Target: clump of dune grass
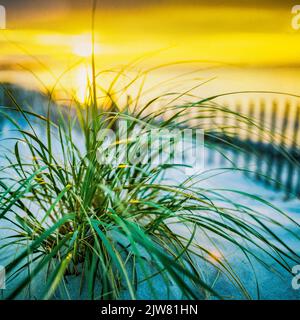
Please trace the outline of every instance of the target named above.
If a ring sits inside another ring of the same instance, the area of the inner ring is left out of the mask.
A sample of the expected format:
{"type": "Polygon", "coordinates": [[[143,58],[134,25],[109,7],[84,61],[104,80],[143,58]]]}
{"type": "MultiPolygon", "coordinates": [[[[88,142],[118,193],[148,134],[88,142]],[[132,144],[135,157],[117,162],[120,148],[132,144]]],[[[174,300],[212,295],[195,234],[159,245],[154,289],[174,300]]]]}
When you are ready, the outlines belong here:
{"type": "MultiPolygon", "coordinates": [[[[270,218],[225,196],[227,190],[215,190],[200,186],[204,175],[196,174],[185,176],[179,181],[171,183],[164,178],[173,170],[179,171],[190,164],[158,163],[139,161],[132,163],[99,162],[99,153],[110,150],[99,137],[100,130],[113,129],[117,138],[116,144],[125,146],[130,150],[141,150],[145,135],[151,128],[181,131],[190,126],[191,112],[199,127],[205,128],[207,135],[216,131],[212,119],[222,112],[231,115],[229,110],[217,104],[211,99],[198,99],[191,103],[180,104],[173,98],[155,111],[151,111],[151,106],[160,96],[137,108],[120,107],[111,93],[112,87],[101,101],[105,107],[97,101],[95,75],[88,91],[89,95],[85,104],[75,101],[74,112],[60,112],[58,107],[56,118],[50,117],[50,110],[44,116],[25,109],[7,92],[14,104],[9,113],[4,109],[0,112],[15,128],[16,136],[11,141],[12,148],[5,156],[6,164],[1,166],[0,194],[0,224],[6,225],[11,234],[4,237],[0,250],[10,249],[16,252],[9,260],[6,269],[9,289],[6,299],[12,299],[27,296],[40,299],[69,298],[74,295],[74,287],[69,285],[77,278],[76,297],[84,299],[113,299],[126,298],[135,299],[143,296],[143,290],[148,290],[148,298],[174,298],[172,291],[176,290],[181,298],[192,299],[223,298],[215,286],[218,277],[226,278],[240,293],[242,297],[250,298],[251,294],[228,260],[222,248],[227,246],[241,252],[248,263],[249,271],[254,272],[253,260],[268,268],[270,260],[276,262],[285,272],[290,272],[289,264],[299,262],[299,256],[277,235],[272,226],[287,229],[275,217],[280,216],[290,219],[263,199],[240,191],[228,190],[259,202],[274,210],[274,217],[270,218]],[[128,138],[122,141],[119,121],[126,121],[128,138]],[[30,295],[31,286],[37,280],[40,284],[39,294],[30,295]],[[45,131],[44,138],[36,131],[36,122],[45,131]],[[16,119],[17,113],[22,120],[22,127],[16,119]],[[213,274],[213,279],[205,273],[213,274]]],[[[299,239],[297,234],[287,230],[290,235],[299,239]]],[[[112,153],[112,159],[117,159],[118,153],[112,153]]],[[[240,122],[250,121],[241,116],[240,122]]],[[[291,221],[298,228],[298,223],[291,221]]]]}
{"type": "MultiPolygon", "coordinates": [[[[201,184],[206,174],[182,175],[177,181],[171,182],[164,179],[172,173],[179,176],[189,163],[173,163],[169,160],[175,155],[171,152],[165,162],[137,161],[133,163],[118,162],[118,151],[98,136],[100,131],[112,129],[117,139],[113,144],[126,148],[131,152],[140,151],[149,138],[148,132],[152,129],[181,131],[191,126],[191,120],[195,119],[194,127],[204,129],[207,137],[212,136],[217,137],[216,132],[224,130],[213,123],[220,113],[237,116],[242,124],[253,120],[237,114],[214,102],[214,97],[202,99],[193,96],[193,102],[180,102],[180,98],[189,95],[190,91],[179,93],[168,93],[145,102],[141,101],[145,73],[138,75],[127,84],[115,89],[116,82],[126,73],[125,68],[118,72],[107,91],[97,85],[97,80],[105,71],[96,74],[94,54],[92,60],[92,79],[87,88],[87,99],[83,104],[72,97],[73,107],[69,110],[59,106],[52,115],[54,89],[48,91],[50,97],[46,114],[40,114],[23,106],[7,89],[13,108],[1,108],[1,116],[7,119],[14,127],[14,136],[9,138],[10,148],[6,148],[0,170],[0,227],[9,233],[1,238],[0,255],[8,250],[10,256],[6,264],[7,286],[6,299],[26,298],[35,299],[61,299],[70,298],[93,299],[147,298],[152,299],[173,298],[196,299],[223,298],[216,284],[219,277],[223,277],[245,298],[251,298],[251,294],[227,257],[223,247],[230,247],[242,254],[255,278],[254,260],[272,272],[269,262],[276,262],[285,272],[290,272],[290,263],[299,263],[299,256],[276,233],[273,228],[281,228],[299,241],[299,235],[287,229],[278,217],[286,219],[298,228],[297,223],[263,199],[241,191],[208,189],[201,184]],[[267,206],[275,211],[272,218],[237,202],[226,195],[226,191],[232,194],[236,193],[267,206]],[[128,88],[142,77],[140,89],[134,100],[127,96],[128,88]],[[124,140],[119,124],[123,120],[127,126],[127,136],[124,140]],[[108,155],[113,161],[98,161],[103,154],[108,155]],[[100,100],[97,94],[99,88],[104,93],[100,100]],[[32,292],[33,285],[39,289],[32,292]]],[[[94,15],[97,1],[93,1],[94,15]]],[[[256,283],[258,296],[260,283],[256,283]]]]}

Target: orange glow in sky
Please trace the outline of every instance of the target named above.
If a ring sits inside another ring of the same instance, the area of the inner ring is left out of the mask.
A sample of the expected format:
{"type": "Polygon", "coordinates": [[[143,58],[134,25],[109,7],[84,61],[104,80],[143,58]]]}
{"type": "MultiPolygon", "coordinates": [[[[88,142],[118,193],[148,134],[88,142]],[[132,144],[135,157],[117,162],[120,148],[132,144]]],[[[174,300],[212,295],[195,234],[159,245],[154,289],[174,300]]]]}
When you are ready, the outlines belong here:
{"type": "MultiPolygon", "coordinates": [[[[291,28],[292,15],[290,6],[251,8],[235,6],[220,6],[216,7],[183,5],[150,5],[145,7],[98,10],[96,16],[95,34],[96,38],[95,49],[97,70],[112,69],[125,65],[141,57],[138,69],[146,69],[165,64],[182,61],[172,67],[160,69],[148,76],[152,85],[158,82],[158,78],[163,81],[178,74],[202,70],[192,76],[202,81],[217,78],[205,86],[205,91],[201,88],[201,95],[234,90],[284,90],[292,93],[299,89],[300,81],[300,32],[291,28]]],[[[27,16],[15,21],[9,21],[9,30],[0,32],[0,80],[16,81],[32,86],[32,78],[20,74],[23,67],[39,74],[48,86],[56,82],[43,66],[47,66],[56,77],[83,58],[83,66],[73,72],[73,82],[67,77],[63,80],[66,87],[77,80],[92,53],[91,36],[91,10],[79,10],[56,12],[48,15],[46,20],[42,14],[27,16]]],[[[80,75],[82,85],[87,82],[80,75]]]]}

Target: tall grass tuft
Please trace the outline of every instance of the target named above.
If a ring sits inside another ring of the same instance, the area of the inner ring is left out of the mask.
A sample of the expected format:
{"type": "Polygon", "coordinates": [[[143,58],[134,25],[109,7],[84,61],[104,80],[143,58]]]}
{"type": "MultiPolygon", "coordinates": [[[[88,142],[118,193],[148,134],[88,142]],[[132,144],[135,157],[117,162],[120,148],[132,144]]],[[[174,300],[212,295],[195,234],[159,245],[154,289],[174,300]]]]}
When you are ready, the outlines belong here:
{"type": "MultiPolygon", "coordinates": [[[[73,108],[68,110],[59,105],[53,112],[53,90],[49,90],[49,103],[45,114],[26,108],[6,89],[6,93],[10,98],[13,108],[1,108],[1,115],[14,126],[13,135],[8,141],[2,139],[2,148],[7,147],[1,163],[0,194],[0,227],[6,230],[0,244],[1,256],[8,252],[9,256],[6,262],[7,284],[6,299],[26,298],[49,299],[67,299],[174,298],[195,299],[224,298],[222,290],[217,286],[218,278],[226,279],[239,293],[240,297],[249,298],[253,296],[226,255],[226,247],[240,252],[256,280],[254,263],[258,263],[272,272],[270,265],[274,262],[284,270],[290,273],[290,263],[300,263],[299,255],[276,234],[279,227],[298,240],[300,235],[288,229],[280,221],[284,218],[298,228],[298,224],[265,200],[242,191],[209,189],[203,182],[207,178],[205,173],[185,175],[181,172],[189,163],[176,164],[169,161],[173,153],[164,161],[136,161],[132,163],[115,162],[119,157],[116,145],[127,149],[131,153],[139,151],[149,142],[149,132],[154,129],[182,132],[185,128],[194,127],[205,129],[207,137],[218,129],[213,124],[218,114],[225,113],[230,116],[232,112],[214,102],[214,97],[207,99],[194,98],[193,102],[179,102],[183,96],[191,96],[189,91],[182,93],[169,93],[146,102],[141,102],[144,74],[135,78],[123,87],[116,89],[116,85],[125,72],[125,68],[115,75],[108,90],[101,89],[105,94],[99,100],[97,80],[104,72],[96,74],[94,54],[92,60],[92,78],[88,87],[86,102],[80,103],[72,96],[73,108]],[[236,201],[234,197],[226,196],[234,193],[265,205],[274,211],[274,216],[267,216],[236,201]],[[141,87],[135,99],[123,99],[131,85],[142,78],[141,87]],[[115,144],[110,144],[98,134],[108,129],[112,130],[117,138],[115,144]],[[121,120],[127,124],[127,137],[123,139],[121,120]],[[111,161],[98,161],[106,155],[111,161]],[[178,178],[173,182],[166,178],[171,176],[178,178]]],[[[254,120],[240,116],[238,120],[242,123],[254,120]]],[[[163,150],[159,150],[155,157],[160,157],[163,150]]],[[[258,282],[256,296],[260,297],[258,282]]]]}
{"type": "MultiPolygon", "coordinates": [[[[221,112],[230,114],[229,110],[207,99],[181,104],[173,98],[159,109],[151,110],[151,106],[159,97],[138,108],[128,106],[121,108],[110,91],[105,97],[105,109],[96,101],[95,86],[86,89],[89,94],[84,104],[75,101],[76,112],[59,111],[64,107],[56,107],[55,116],[51,116],[50,103],[45,116],[23,108],[14,98],[10,90],[6,91],[15,107],[9,110],[2,109],[1,113],[15,128],[1,170],[0,190],[0,224],[10,232],[2,238],[1,252],[14,252],[7,264],[8,284],[7,299],[27,297],[40,299],[63,298],[99,299],[176,298],[197,299],[222,298],[222,293],[216,284],[220,277],[227,280],[245,298],[253,297],[227,257],[225,248],[233,248],[243,255],[255,277],[254,260],[269,269],[271,260],[287,272],[291,272],[288,264],[299,262],[299,256],[277,234],[275,228],[287,229],[278,217],[290,218],[262,198],[239,191],[210,189],[202,185],[206,173],[185,175],[181,172],[189,163],[173,164],[167,159],[163,162],[139,161],[132,163],[103,162],[98,159],[105,154],[113,160],[119,159],[115,149],[98,135],[104,130],[112,129],[117,138],[116,145],[126,147],[129,152],[140,151],[149,138],[148,132],[152,129],[164,129],[181,131],[190,126],[191,111],[199,126],[206,129],[206,135],[217,129],[210,126],[214,115],[221,112]],[[234,197],[227,197],[228,192],[239,194],[267,206],[274,211],[274,216],[270,217],[237,202],[234,197]],[[127,138],[122,140],[120,120],[127,122],[127,138]],[[171,175],[181,178],[171,183],[167,178],[171,175]],[[39,283],[39,290],[32,292],[35,283],[39,283]],[[16,119],[21,118],[22,126],[16,119]]],[[[299,235],[290,230],[285,231],[298,240],[299,235]]],[[[241,122],[250,120],[241,116],[241,122]]],[[[259,282],[256,290],[259,297],[259,282]]],[[[298,228],[298,223],[291,221],[298,228]]]]}

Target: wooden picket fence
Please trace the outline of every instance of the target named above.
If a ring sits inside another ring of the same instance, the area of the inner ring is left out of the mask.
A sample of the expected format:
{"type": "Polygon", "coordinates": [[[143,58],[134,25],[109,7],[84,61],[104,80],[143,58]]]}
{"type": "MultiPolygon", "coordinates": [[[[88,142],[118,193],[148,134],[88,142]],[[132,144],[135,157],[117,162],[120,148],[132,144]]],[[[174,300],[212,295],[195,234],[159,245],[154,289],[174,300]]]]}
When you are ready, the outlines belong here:
{"type": "Polygon", "coordinates": [[[207,161],[218,166],[225,166],[229,164],[242,170],[248,175],[266,184],[285,191],[287,195],[296,195],[300,198],[300,104],[298,99],[272,99],[259,97],[259,99],[249,99],[248,101],[227,103],[222,102],[228,109],[228,113],[221,113],[219,119],[219,127],[224,129],[207,138],[220,148],[212,148],[207,161]],[[222,152],[222,156],[216,155],[222,152]]]}
{"type": "MultiPolygon", "coordinates": [[[[206,161],[218,167],[230,165],[242,170],[248,175],[279,190],[284,190],[287,195],[293,194],[300,197],[300,100],[296,97],[287,99],[287,96],[257,96],[253,95],[242,98],[244,100],[216,101],[227,108],[229,112],[221,112],[213,116],[215,126],[218,130],[206,136],[206,141],[212,144],[206,161]]],[[[13,87],[14,97],[19,101],[33,107],[36,112],[45,113],[45,108],[47,97],[33,91],[27,91],[18,87],[13,87]]],[[[0,89],[0,105],[12,106],[11,99],[0,89]]],[[[55,106],[51,109],[55,119],[55,106]]]]}

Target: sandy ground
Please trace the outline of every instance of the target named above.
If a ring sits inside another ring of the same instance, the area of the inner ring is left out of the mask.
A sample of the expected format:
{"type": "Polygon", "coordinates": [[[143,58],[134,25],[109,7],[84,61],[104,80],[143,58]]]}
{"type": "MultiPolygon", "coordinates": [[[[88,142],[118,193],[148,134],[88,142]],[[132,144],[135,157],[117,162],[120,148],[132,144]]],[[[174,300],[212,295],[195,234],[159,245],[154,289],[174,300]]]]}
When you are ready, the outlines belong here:
{"type": "MultiPolygon", "coordinates": [[[[283,271],[276,262],[269,259],[267,262],[280,273],[278,275],[262,266],[258,262],[252,261],[254,272],[251,268],[249,264],[241,252],[233,248],[225,243],[223,247],[223,252],[237,274],[248,291],[252,298],[271,299],[300,299],[300,290],[294,290],[292,287],[292,280],[294,276],[290,273],[283,271]],[[255,275],[259,284],[259,297],[255,279],[255,275]]],[[[201,186],[215,189],[224,188],[248,192],[260,196],[288,214],[288,216],[294,219],[300,223],[300,211],[299,200],[295,199],[290,199],[286,200],[284,194],[275,191],[239,172],[228,171],[222,174],[201,182],[201,186]]],[[[279,221],[299,235],[300,231],[291,224],[288,219],[284,219],[269,207],[251,199],[247,199],[243,196],[236,194],[223,191],[223,194],[228,196],[232,200],[237,201],[245,205],[249,206],[256,211],[264,213],[267,216],[272,216],[279,221]]],[[[228,299],[237,299],[244,298],[236,288],[225,278],[219,277],[215,284],[215,289],[228,299]]],[[[277,235],[283,238],[291,248],[300,254],[300,249],[299,242],[289,236],[285,230],[275,227],[277,235]]],[[[33,297],[37,297],[43,288],[43,276],[41,276],[38,281],[33,282],[30,290],[33,297]]],[[[16,252],[15,248],[12,250],[1,250],[0,257],[0,264],[5,265],[12,257],[16,252]]],[[[69,279],[70,293],[70,298],[74,299],[78,298],[76,293],[79,282],[79,278],[69,279]]],[[[145,284],[140,288],[138,297],[141,299],[149,299],[149,287],[145,284]]],[[[166,293],[165,289],[161,287],[159,279],[155,279],[155,284],[158,293],[157,297],[166,297],[166,293]]],[[[182,298],[178,289],[174,286],[171,288],[169,298],[178,299],[182,298]]],[[[184,177],[171,172],[167,179],[173,182],[179,181],[184,177]]],[[[212,281],[216,278],[216,274],[210,274],[209,267],[205,272],[208,282],[212,281]]],[[[0,229],[1,238],[9,235],[11,231],[7,231],[0,229]]],[[[1,219],[0,225],[1,229],[7,227],[1,219]]],[[[27,275],[23,273],[19,276],[18,281],[27,275]]],[[[9,291],[9,287],[8,290],[1,293],[5,295],[9,291]]],[[[26,293],[25,296],[20,296],[20,298],[29,297],[26,293]]],[[[125,292],[123,297],[128,298],[125,292]]],[[[208,165],[205,169],[211,169],[208,165]]]]}

